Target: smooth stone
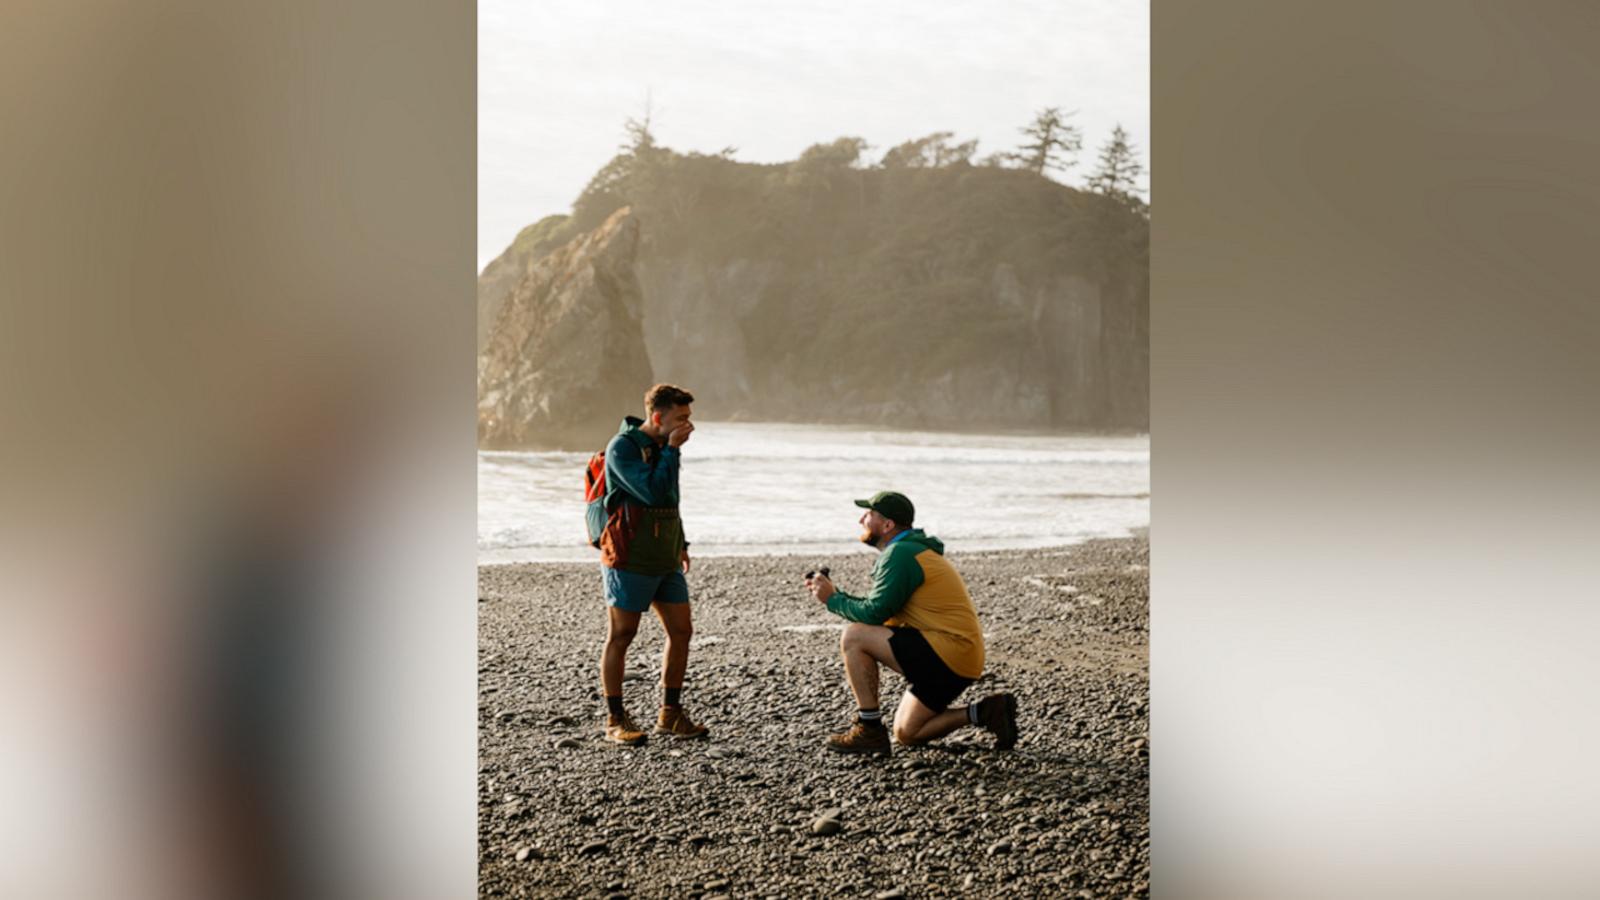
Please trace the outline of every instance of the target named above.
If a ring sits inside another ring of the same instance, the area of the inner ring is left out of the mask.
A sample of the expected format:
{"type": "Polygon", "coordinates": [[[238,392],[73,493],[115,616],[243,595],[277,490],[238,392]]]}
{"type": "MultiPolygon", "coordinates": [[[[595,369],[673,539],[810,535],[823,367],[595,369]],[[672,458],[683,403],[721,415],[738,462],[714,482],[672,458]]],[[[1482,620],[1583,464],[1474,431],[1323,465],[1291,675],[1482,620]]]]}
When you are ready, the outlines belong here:
{"type": "Polygon", "coordinates": [[[829,818],[820,818],[812,822],[811,829],[812,833],[819,836],[825,836],[838,833],[843,827],[837,819],[829,818]]]}
{"type": "Polygon", "coordinates": [[[608,851],[608,845],[603,841],[594,841],[581,846],[578,852],[582,856],[603,853],[608,851]]]}
{"type": "Polygon", "coordinates": [[[553,747],[560,749],[576,749],[582,746],[581,742],[575,738],[569,737],[565,737],[559,739],[554,742],[553,747]]]}

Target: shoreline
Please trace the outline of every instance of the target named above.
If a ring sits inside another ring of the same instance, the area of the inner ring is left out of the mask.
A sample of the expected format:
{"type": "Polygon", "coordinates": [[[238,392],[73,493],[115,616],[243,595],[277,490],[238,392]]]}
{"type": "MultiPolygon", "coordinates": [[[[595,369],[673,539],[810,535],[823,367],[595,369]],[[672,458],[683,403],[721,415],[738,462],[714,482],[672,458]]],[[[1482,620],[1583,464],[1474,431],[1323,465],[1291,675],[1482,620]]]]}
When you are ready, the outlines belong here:
{"type": "MultiPolygon", "coordinates": [[[[704,557],[689,574],[695,622],[683,703],[712,732],[710,740],[679,744],[657,738],[637,749],[604,744],[596,668],[605,619],[593,562],[511,563],[479,567],[479,747],[480,894],[484,896],[868,896],[897,889],[910,896],[1010,893],[1035,896],[1148,896],[1148,536],[1144,530],[1132,537],[1098,539],[1051,549],[950,552],[978,607],[988,652],[985,674],[956,704],[1004,689],[1018,696],[1021,737],[1014,752],[994,751],[988,733],[969,727],[924,747],[897,747],[887,760],[838,757],[820,747],[826,735],[847,725],[855,710],[838,660],[838,621],[803,595],[798,581],[805,564],[790,556],[704,557]],[[842,824],[837,834],[817,834],[812,825],[826,815],[842,824]]],[[[629,652],[623,697],[642,722],[654,713],[662,636],[647,615],[629,652]]],[[[830,559],[841,589],[863,590],[875,553],[830,559]]],[[[891,717],[904,681],[885,669],[881,705],[891,717]]]]}
{"type": "MultiPolygon", "coordinates": [[[[736,545],[712,545],[708,552],[693,554],[693,560],[770,558],[779,559],[808,558],[824,555],[874,555],[875,551],[852,541],[840,541],[835,543],[786,546],[773,544],[751,545],[748,551],[727,549],[736,545]]],[[[968,546],[947,547],[947,554],[953,559],[963,556],[1018,552],[1059,552],[1100,540],[1148,539],[1148,525],[1126,529],[1123,533],[1091,535],[1073,540],[1043,539],[1051,542],[1034,545],[1017,546],[1005,539],[964,541],[957,539],[955,543],[968,546]],[[984,546],[970,546],[972,544],[988,544],[984,546]]],[[[584,545],[573,549],[573,553],[587,558],[484,559],[483,554],[501,551],[479,549],[478,568],[532,565],[598,565],[599,551],[584,545]]],[[[507,553],[520,548],[507,548],[507,553]]]]}

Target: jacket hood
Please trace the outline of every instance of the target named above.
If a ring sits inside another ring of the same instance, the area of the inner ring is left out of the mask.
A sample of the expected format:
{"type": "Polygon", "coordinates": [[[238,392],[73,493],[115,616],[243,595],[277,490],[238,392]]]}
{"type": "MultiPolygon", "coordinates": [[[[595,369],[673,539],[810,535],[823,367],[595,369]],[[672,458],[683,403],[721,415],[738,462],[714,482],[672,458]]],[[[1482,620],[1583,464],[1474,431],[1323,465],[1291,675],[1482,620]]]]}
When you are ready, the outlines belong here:
{"type": "Polygon", "coordinates": [[[944,545],[942,541],[935,537],[928,535],[920,528],[912,528],[902,537],[895,544],[915,543],[926,549],[930,549],[942,556],[944,552],[944,545]]]}

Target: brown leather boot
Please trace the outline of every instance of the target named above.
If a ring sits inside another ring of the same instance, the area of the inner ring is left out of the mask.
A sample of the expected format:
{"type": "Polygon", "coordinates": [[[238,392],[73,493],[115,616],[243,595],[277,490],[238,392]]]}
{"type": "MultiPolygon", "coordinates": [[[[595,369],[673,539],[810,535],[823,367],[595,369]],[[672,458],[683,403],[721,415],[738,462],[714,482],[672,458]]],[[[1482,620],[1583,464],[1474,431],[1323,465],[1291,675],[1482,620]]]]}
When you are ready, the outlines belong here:
{"type": "Polygon", "coordinates": [[[621,717],[608,714],[607,723],[605,729],[605,740],[613,743],[630,746],[634,746],[644,743],[647,736],[625,712],[621,717]]]}
{"type": "Polygon", "coordinates": [[[1013,748],[1019,735],[1016,720],[1017,703],[1014,695],[1007,693],[1000,693],[985,698],[977,703],[977,722],[996,736],[996,749],[1007,750],[1013,748]]]}
{"type": "Polygon", "coordinates": [[[827,742],[828,749],[836,752],[850,754],[869,754],[888,755],[891,751],[890,738],[888,728],[881,722],[869,723],[858,719],[847,732],[830,736],[827,742]]]}
{"type": "Polygon", "coordinates": [[[708,728],[692,722],[681,706],[663,706],[660,711],[655,732],[675,738],[703,738],[708,736],[708,728]]]}

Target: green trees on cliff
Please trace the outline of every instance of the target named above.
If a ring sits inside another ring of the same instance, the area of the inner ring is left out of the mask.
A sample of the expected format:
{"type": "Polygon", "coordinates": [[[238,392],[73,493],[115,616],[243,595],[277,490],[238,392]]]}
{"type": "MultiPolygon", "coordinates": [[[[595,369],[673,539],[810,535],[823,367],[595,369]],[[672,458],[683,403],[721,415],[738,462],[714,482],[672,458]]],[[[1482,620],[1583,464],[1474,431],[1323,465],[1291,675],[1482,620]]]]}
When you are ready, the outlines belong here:
{"type": "Polygon", "coordinates": [[[905,333],[924,335],[895,358],[899,378],[939,379],[961,371],[979,379],[1000,377],[995,368],[1056,366],[1038,378],[1100,397],[1093,402],[1064,399],[1051,424],[1143,427],[1147,422],[1146,374],[1149,221],[1138,181],[1144,170],[1125,131],[1118,127],[1080,188],[1049,177],[1071,165],[1082,138],[1055,109],[1036,118],[1023,149],[973,162],[978,143],[941,130],[877,151],[856,135],[814,143],[789,162],[765,164],[736,161],[730,148],[717,153],[679,152],[657,142],[648,118],[627,121],[624,142],[578,196],[570,218],[551,217],[528,231],[480,277],[480,306],[512,274],[525,270],[529,248],[554,246],[597,228],[613,211],[629,205],[641,221],[638,272],[665,295],[677,290],[717,297],[746,354],[764,364],[744,373],[753,396],[792,396],[793,384],[812,385],[818,398],[842,390],[866,404],[883,385],[834,384],[818,373],[854,372],[862,348],[904,345],[905,333]]]}
{"type": "MultiPolygon", "coordinates": [[[[624,125],[626,139],[617,152],[593,177],[574,203],[573,215],[563,226],[568,237],[592,229],[619,207],[630,204],[670,228],[705,219],[699,213],[709,210],[744,217],[738,229],[747,235],[753,226],[793,230],[783,219],[812,218],[836,235],[840,217],[865,218],[869,206],[899,195],[919,184],[918,173],[1001,169],[1045,180],[1074,166],[1084,138],[1080,129],[1068,121],[1072,114],[1051,106],[1038,112],[1031,123],[1021,129],[1025,141],[1015,150],[990,154],[974,165],[978,140],[957,141],[954,132],[939,131],[892,146],[873,164],[866,140],[852,135],[810,146],[789,164],[739,164],[731,147],[714,154],[676,151],[656,143],[648,110],[642,119],[629,118],[624,125]]],[[[1148,213],[1136,182],[1144,170],[1124,129],[1119,124],[1100,154],[1098,167],[1087,179],[1087,188],[1141,214],[1148,213]]],[[[995,175],[992,186],[1011,185],[1010,176],[995,175]]],[[[658,230],[654,238],[671,239],[658,230]]]]}

